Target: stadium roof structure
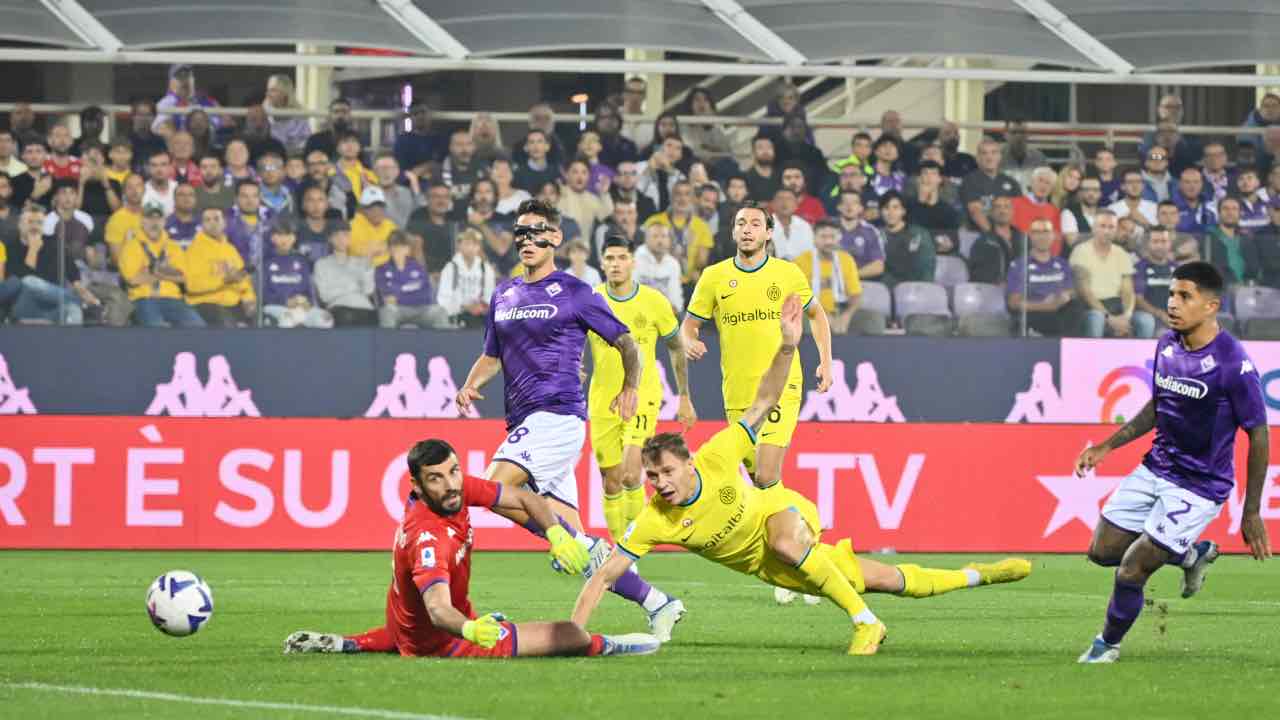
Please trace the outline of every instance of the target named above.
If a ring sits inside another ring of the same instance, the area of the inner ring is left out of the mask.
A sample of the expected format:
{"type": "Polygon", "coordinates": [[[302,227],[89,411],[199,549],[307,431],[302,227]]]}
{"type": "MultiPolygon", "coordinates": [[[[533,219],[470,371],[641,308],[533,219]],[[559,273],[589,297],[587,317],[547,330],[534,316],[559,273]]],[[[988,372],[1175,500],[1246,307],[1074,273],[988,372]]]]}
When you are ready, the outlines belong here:
{"type": "Polygon", "coordinates": [[[197,0],[0,0],[0,39],[20,42],[21,46],[0,44],[0,60],[245,65],[397,68],[405,71],[468,70],[592,73],[651,72],[693,74],[890,77],[897,78],[1143,84],[1280,84],[1280,78],[1237,74],[1184,72],[1188,69],[1280,62],[1280,3],[1263,0],[751,0],[197,0]],[[969,66],[854,65],[854,61],[896,57],[1000,58],[1061,67],[1067,70],[1001,70],[969,66]],[[404,56],[205,50],[192,48],[307,45],[374,48],[403,52],[404,56]],[[581,51],[655,49],[706,59],[657,60],[583,59],[581,51]]]}

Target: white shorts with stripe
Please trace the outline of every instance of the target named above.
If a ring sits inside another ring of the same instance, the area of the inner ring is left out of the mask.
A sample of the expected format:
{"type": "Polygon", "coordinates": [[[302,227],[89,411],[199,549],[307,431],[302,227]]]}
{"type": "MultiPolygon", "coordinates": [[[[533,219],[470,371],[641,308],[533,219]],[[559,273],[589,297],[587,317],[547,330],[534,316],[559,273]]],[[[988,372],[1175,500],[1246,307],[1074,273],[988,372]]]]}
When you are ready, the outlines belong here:
{"type": "Polygon", "coordinates": [[[554,498],[574,508],[578,508],[578,489],[575,471],[583,450],[586,433],[586,422],[577,416],[538,411],[527,416],[521,424],[510,431],[494,455],[493,460],[512,463],[523,469],[529,477],[529,489],[540,495],[554,498]]]}
{"type": "Polygon", "coordinates": [[[1125,478],[1108,499],[1101,512],[1102,516],[1113,525],[1134,533],[1146,533],[1161,547],[1176,555],[1186,552],[1204,530],[1220,513],[1223,505],[1205,498],[1159,477],[1141,463],[1129,476],[1125,478]]]}

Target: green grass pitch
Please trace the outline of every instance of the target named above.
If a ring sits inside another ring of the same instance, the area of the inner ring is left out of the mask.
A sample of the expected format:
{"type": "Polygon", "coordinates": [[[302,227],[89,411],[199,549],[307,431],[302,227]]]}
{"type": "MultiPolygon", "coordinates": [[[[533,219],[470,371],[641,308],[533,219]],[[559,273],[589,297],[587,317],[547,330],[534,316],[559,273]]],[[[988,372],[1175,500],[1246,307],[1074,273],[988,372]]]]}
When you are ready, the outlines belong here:
{"type": "MultiPolygon", "coordinates": [[[[553,720],[561,718],[943,718],[978,717],[1075,718],[1097,713],[1123,718],[1271,717],[1280,705],[1280,583],[1274,568],[1240,557],[1224,557],[1213,567],[1203,594],[1187,602],[1178,597],[1178,572],[1165,568],[1149,584],[1149,605],[1127,640],[1118,666],[1077,666],[1074,661],[1100,626],[1110,588],[1110,571],[1088,565],[1081,556],[1040,556],[1031,577],[1018,585],[987,587],[924,600],[869,595],[871,606],[889,625],[889,639],[875,658],[847,658],[848,624],[832,604],[777,606],[768,587],[687,554],[645,558],[640,568],[650,580],[683,598],[690,611],[663,652],[646,658],[491,661],[404,659],[394,656],[282,656],[281,640],[294,629],[358,632],[381,622],[390,567],[387,553],[6,552],[0,552],[0,717],[27,720],[46,718],[460,717],[553,720]],[[184,640],[162,636],[149,625],[142,598],[154,575],[180,567],[202,574],[215,593],[215,617],[198,635],[184,640]],[[168,697],[85,694],[70,687],[172,694],[168,697]]],[[[500,610],[516,621],[566,618],[581,581],[554,575],[543,554],[479,553],[474,557],[472,597],[478,611],[500,610]]],[[[596,616],[594,631],[619,632],[645,629],[641,611],[610,595],[596,616]]],[[[955,567],[970,559],[957,556],[900,556],[882,559],[955,567]]]]}

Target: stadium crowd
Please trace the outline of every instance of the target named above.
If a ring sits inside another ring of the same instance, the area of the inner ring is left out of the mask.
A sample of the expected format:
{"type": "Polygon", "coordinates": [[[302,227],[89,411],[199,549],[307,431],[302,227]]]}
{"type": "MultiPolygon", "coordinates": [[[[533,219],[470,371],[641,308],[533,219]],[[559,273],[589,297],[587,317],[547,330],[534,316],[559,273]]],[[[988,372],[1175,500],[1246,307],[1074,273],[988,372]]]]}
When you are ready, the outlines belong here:
{"type": "Polygon", "coordinates": [[[353,326],[456,328],[482,325],[495,283],[520,271],[511,231],[516,207],[531,196],[553,204],[563,212],[562,268],[592,284],[600,282],[599,259],[606,236],[620,233],[636,242],[636,279],[660,290],[680,312],[703,268],[736,253],[730,230],[736,209],[749,199],[770,206],[774,224],[772,254],[800,265],[832,319],[834,332],[878,333],[902,325],[905,304],[922,301],[919,316],[943,315],[944,323],[904,323],[908,333],[949,334],[962,307],[995,317],[999,335],[1024,308],[1031,332],[1046,335],[1151,337],[1162,328],[1169,280],[1176,264],[1201,257],[1215,263],[1234,286],[1280,286],[1280,96],[1267,95],[1243,123],[1266,131],[1209,143],[1179,133],[1182,101],[1172,94],[1159,101],[1157,125],[1143,138],[1136,167],[1121,167],[1112,147],[1055,169],[1028,141],[1025,121],[1010,118],[1000,140],[986,135],[971,155],[960,150],[960,130],[950,121],[906,139],[898,112],[885,112],[875,133],[853,133],[847,157],[828,158],[816,147],[797,88],[783,84],[768,111],[781,123],[761,127],[741,167],[726,129],[710,124],[680,126],[676,116],[718,114],[712,93],[695,87],[680,110],[643,122],[644,80],[629,78],[621,96],[600,103],[587,130],[556,124],[549,103],[533,105],[522,140],[506,148],[494,118],[477,112],[469,126],[440,131],[425,103],[414,104],[393,149],[369,153],[345,98],[332,101],[323,130],[274,110],[296,106],[290,77],[276,74],[239,124],[198,89],[191,66],[174,65],[164,98],[133,100],[127,130],[104,144],[105,112],[94,106],[80,111],[80,138],[61,120],[42,128],[29,104],[19,103],[0,130],[0,313],[8,322],[161,326],[353,326]]]}

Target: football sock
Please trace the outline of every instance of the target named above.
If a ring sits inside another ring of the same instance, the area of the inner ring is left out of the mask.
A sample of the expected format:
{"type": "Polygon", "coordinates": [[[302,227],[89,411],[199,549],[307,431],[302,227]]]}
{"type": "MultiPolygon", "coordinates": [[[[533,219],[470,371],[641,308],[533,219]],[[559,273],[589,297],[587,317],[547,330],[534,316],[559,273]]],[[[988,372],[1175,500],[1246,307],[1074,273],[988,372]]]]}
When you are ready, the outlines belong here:
{"type": "Polygon", "coordinates": [[[645,487],[642,485],[635,488],[625,488],[623,492],[625,500],[624,506],[626,511],[623,516],[622,533],[625,534],[627,527],[636,519],[647,502],[645,487]]]}
{"type": "Polygon", "coordinates": [[[850,539],[842,539],[834,546],[822,544],[821,548],[825,551],[837,568],[859,594],[865,593],[865,581],[852,551],[850,539]]]}
{"type": "Polygon", "coordinates": [[[643,606],[653,590],[649,583],[642,578],[632,569],[628,569],[621,577],[616,580],[610,590],[621,597],[643,606]]]}
{"type": "Polygon", "coordinates": [[[829,598],[843,609],[859,624],[877,621],[863,600],[855,591],[847,578],[834,564],[828,553],[814,545],[796,568],[813,587],[817,588],[821,594],[829,598]]]}
{"type": "Polygon", "coordinates": [[[393,635],[387,627],[381,626],[353,636],[344,637],[344,643],[343,652],[392,652],[397,651],[393,635]]]}
{"type": "Polygon", "coordinates": [[[605,642],[603,636],[599,634],[592,634],[590,637],[590,644],[584,654],[589,657],[599,656],[603,651],[605,642]]]}
{"type": "Polygon", "coordinates": [[[1118,645],[1136,620],[1142,610],[1144,598],[1144,588],[1142,584],[1134,584],[1120,581],[1117,577],[1106,615],[1106,621],[1101,637],[1109,645],[1118,645]]]}
{"type": "Polygon", "coordinates": [[[652,613],[667,604],[670,600],[669,596],[656,588],[650,587],[650,591],[642,603],[643,608],[648,612],[652,613]]]}
{"type": "Polygon", "coordinates": [[[626,516],[629,498],[623,493],[613,495],[605,494],[603,498],[603,510],[607,527],[614,542],[619,542],[629,521],[626,516]]]}
{"type": "Polygon", "coordinates": [[[950,570],[927,568],[914,564],[902,564],[895,566],[903,576],[904,588],[898,594],[905,597],[922,598],[939,595],[979,584],[981,576],[974,570],[950,570]]]}

